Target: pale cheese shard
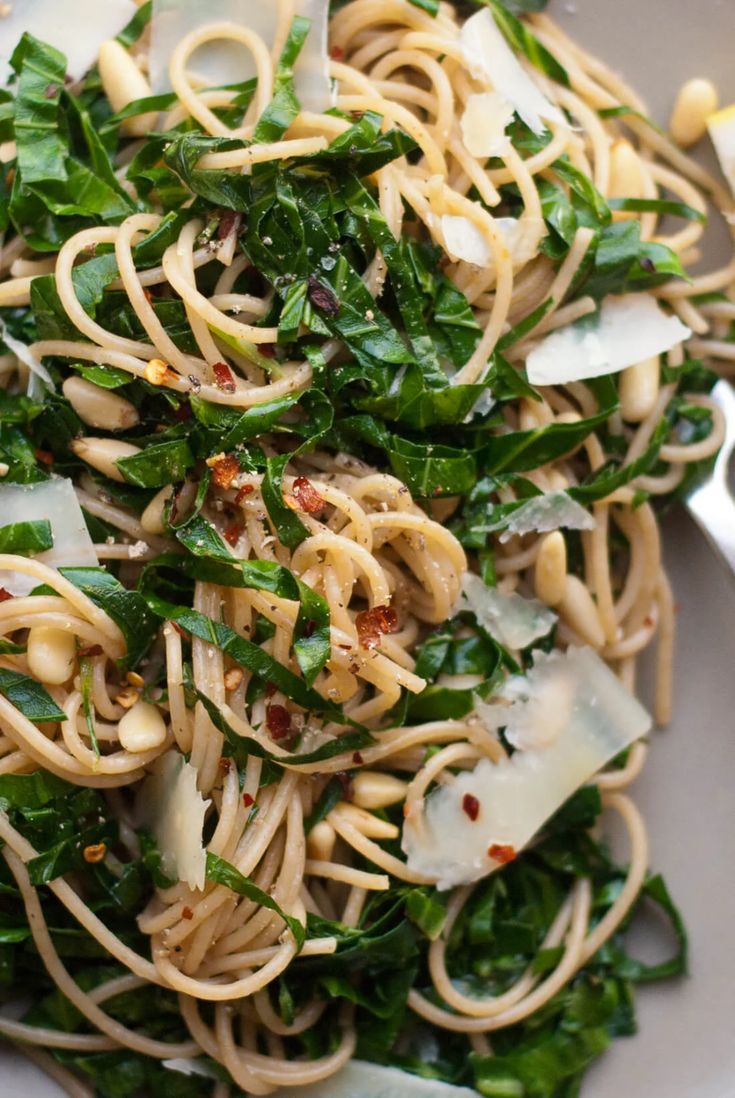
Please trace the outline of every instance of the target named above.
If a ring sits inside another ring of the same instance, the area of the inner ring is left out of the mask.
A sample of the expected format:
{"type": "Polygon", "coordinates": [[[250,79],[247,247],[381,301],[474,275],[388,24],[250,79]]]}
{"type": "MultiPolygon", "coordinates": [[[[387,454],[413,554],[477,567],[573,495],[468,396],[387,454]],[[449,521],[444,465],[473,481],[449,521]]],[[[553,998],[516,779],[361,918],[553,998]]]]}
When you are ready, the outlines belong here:
{"type": "MultiPolygon", "coordinates": [[[[479,267],[490,269],[495,268],[495,256],[489,239],[473,221],[462,215],[442,215],[441,227],[446,249],[451,258],[464,261],[479,267]]],[[[545,222],[541,218],[527,217],[519,218],[494,218],[494,225],[499,234],[502,245],[507,249],[509,257],[514,266],[526,263],[537,254],[539,243],[546,234],[545,222]]]]}
{"type": "Polygon", "coordinates": [[[11,335],[4,320],[0,317],[0,340],[30,372],[31,377],[36,377],[44,386],[54,389],[54,383],[48,371],[41,361],[31,350],[29,346],[11,335]]]}
{"type": "Polygon", "coordinates": [[[161,856],[161,866],[164,874],[172,879],[185,882],[191,889],[200,890],[204,888],[206,873],[206,853],[203,843],[203,830],[206,813],[211,802],[204,800],[197,788],[197,771],[175,750],[166,753],[157,760],[143,791],[143,818],[153,831],[161,856]]]}
{"type": "Polygon", "coordinates": [[[526,361],[528,381],[533,385],[557,385],[612,374],[670,350],[690,337],[692,333],[676,316],[666,314],[654,298],[644,292],[619,296],[610,296],[604,299],[598,312],[549,334],[531,350],[526,361]]]}
{"type": "Polygon", "coordinates": [[[530,533],[545,533],[563,528],[582,530],[593,530],[596,522],[591,514],[565,491],[560,490],[545,493],[529,499],[509,515],[506,521],[506,529],[500,536],[500,542],[507,542],[513,535],[524,535],[530,533]]]}
{"type": "MultiPolygon", "coordinates": [[[[99,561],[71,480],[65,478],[55,477],[49,480],[25,485],[0,483],[0,526],[26,522],[46,520],[50,523],[54,547],[36,555],[35,559],[53,568],[68,567],[97,567],[99,561]]],[[[39,582],[36,578],[17,571],[0,571],[0,585],[14,595],[27,595],[39,582]]]]}
{"type": "Polygon", "coordinates": [[[466,63],[473,77],[496,91],[511,104],[518,115],[534,133],[541,134],[545,131],[544,121],[566,126],[564,114],[550,102],[519,61],[487,8],[483,8],[464,23],[460,33],[460,39],[466,63]]]}
{"type": "Polygon", "coordinates": [[[465,147],[471,155],[480,158],[498,157],[507,152],[510,142],[505,132],[514,115],[513,106],[497,90],[469,95],[461,120],[461,130],[465,147]]]}
{"type": "Polygon", "coordinates": [[[357,1060],[352,1060],[337,1074],[310,1086],[286,1087],[278,1092],[279,1098],[479,1098],[477,1092],[464,1087],[459,1087],[437,1080],[426,1079],[389,1067],[357,1060]]]}
{"type": "Polygon", "coordinates": [[[522,684],[510,682],[503,722],[517,742],[539,744],[517,752],[497,765],[483,758],[471,772],[463,772],[449,784],[438,787],[426,798],[424,811],[405,820],[402,842],[409,868],[430,878],[441,890],[479,880],[500,866],[488,853],[494,846],[516,853],[524,848],[571,795],[621,752],[650,731],[651,717],[636,699],[629,694],[605,663],[589,647],[548,654],[536,653],[534,667],[522,684]],[[462,808],[466,793],[477,799],[480,810],[473,821],[462,808]]]}
{"type": "MultiPolygon", "coordinates": [[[[154,0],[150,57],[150,76],[154,93],[168,91],[170,87],[168,68],[172,52],[181,39],[191,32],[209,24],[232,23],[245,26],[259,35],[269,49],[274,44],[279,18],[279,5],[272,0],[210,0],[205,5],[199,0],[154,0]]],[[[328,0],[296,0],[292,14],[310,19],[311,27],[294,69],[295,92],[303,109],[317,112],[324,111],[335,105],[329,74],[328,33],[328,0]]],[[[256,75],[252,56],[245,46],[219,39],[204,45],[193,54],[190,68],[215,86],[243,81],[256,75]]]]}
{"type": "Polygon", "coordinates": [[[480,626],[486,630],[492,638],[511,650],[522,650],[548,634],[557,620],[556,614],[537,599],[527,599],[516,593],[504,593],[495,588],[490,588],[476,574],[466,573],[463,578],[463,588],[456,610],[469,609],[474,613],[480,626]]]}
{"type": "Polygon", "coordinates": [[[724,176],[735,195],[735,103],[710,115],[707,120],[707,128],[724,176]]]}
{"type": "Polygon", "coordinates": [[[105,41],[116,36],[137,10],[134,0],[74,0],[72,18],[69,5],[57,0],[10,0],[8,13],[0,21],[0,87],[6,83],[12,72],[9,63],[12,53],[24,32],[52,45],[67,57],[67,73],[75,80],[79,80],[96,62],[100,45],[105,41]]]}

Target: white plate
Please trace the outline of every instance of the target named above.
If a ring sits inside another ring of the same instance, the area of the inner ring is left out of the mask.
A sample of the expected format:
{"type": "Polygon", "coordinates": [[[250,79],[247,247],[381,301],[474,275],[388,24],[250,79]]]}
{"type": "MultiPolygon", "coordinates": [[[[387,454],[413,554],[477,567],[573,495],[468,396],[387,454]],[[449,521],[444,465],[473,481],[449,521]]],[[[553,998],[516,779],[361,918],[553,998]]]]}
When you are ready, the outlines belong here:
{"type": "MultiPolygon", "coordinates": [[[[735,834],[735,588],[689,521],[677,515],[665,526],[667,557],[679,605],[675,720],[666,732],[657,734],[648,768],[636,786],[635,797],[648,819],[652,840],[652,865],[663,872],[686,920],[691,937],[691,974],[687,980],[642,988],[637,996],[640,1031],[635,1038],[616,1040],[611,1051],[591,1070],[583,1090],[583,1098],[731,1098],[735,1095],[735,954],[731,932],[735,919],[735,880],[733,876],[733,838],[735,834]]],[[[572,34],[621,71],[629,82],[646,95],[656,118],[665,122],[678,85],[689,76],[710,75],[718,82],[725,103],[735,100],[735,0],[553,0],[549,9],[572,34]]],[[[62,1091],[14,1053],[0,1051],[0,1093],[5,1098],[61,1098],[62,1091]]]]}

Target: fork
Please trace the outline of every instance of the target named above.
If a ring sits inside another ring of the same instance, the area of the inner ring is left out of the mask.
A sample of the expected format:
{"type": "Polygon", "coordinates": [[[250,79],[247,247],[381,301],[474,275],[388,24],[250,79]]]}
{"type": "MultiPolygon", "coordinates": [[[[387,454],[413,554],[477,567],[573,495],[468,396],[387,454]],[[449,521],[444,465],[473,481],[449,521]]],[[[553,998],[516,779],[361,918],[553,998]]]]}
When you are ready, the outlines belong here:
{"type": "Polygon", "coordinates": [[[711,395],[724,415],[726,428],[724,441],[711,476],[702,484],[691,492],[686,501],[687,508],[712,545],[728,566],[735,578],[735,500],[729,484],[729,463],[735,449],[735,390],[729,382],[720,379],[714,387],[711,395]]]}

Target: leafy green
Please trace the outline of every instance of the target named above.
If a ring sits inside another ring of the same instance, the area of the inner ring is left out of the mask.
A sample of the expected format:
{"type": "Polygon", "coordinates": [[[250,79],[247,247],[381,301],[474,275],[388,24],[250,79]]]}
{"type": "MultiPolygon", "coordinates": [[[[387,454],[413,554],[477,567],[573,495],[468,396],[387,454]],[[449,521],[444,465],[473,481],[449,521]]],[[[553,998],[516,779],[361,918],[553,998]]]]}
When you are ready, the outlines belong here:
{"type": "Polygon", "coordinates": [[[37,520],[16,523],[0,527],[0,553],[32,555],[51,549],[53,545],[53,536],[49,520],[37,520]]]}
{"type": "Polygon", "coordinates": [[[284,134],[299,113],[300,105],[294,89],[293,67],[300,53],[310,29],[310,21],[297,15],[293,20],[277,66],[272,100],[257,123],[253,136],[254,143],[262,143],[276,141],[284,134]]]}
{"type": "Polygon", "coordinates": [[[35,723],[66,720],[66,715],[40,683],[18,671],[0,668],[0,693],[29,720],[35,723]]]}
{"type": "Polygon", "coordinates": [[[176,483],[184,479],[187,472],[195,463],[195,458],[186,439],[175,439],[146,447],[139,453],[119,460],[116,464],[128,483],[143,488],[157,488],[176,483]]]}
{"type": "Polygon", "coordinates": [[[158,623],[139,593],[127,589],[113,576],[103,568],[60,568],[61,574],[110,616],[120,629],[126,641],[127,651],[122,663],[127,668],[134,668],[146,654],[158,628],[158,623]]]}
{"type": "Polygon", "coordinates": [[[547,76],[566,87],[570,86],[569,75],[560,63],[535,36],[524,23],[519,20],[500,0],[480,0],[489,6],[498,25],[512,47],[517,51],[524,54],[532,64],[547,76]]]}
{"type": "Polygon", "coordinates": [[[308,528],[293,509],[285,502],[282,482],[285,469],[292,455],[288,454],[278,457],[267,458],[266,469],[261,488],[263,500],[279,541],[290,549],[295,549],[309,534],[308,528]]]}

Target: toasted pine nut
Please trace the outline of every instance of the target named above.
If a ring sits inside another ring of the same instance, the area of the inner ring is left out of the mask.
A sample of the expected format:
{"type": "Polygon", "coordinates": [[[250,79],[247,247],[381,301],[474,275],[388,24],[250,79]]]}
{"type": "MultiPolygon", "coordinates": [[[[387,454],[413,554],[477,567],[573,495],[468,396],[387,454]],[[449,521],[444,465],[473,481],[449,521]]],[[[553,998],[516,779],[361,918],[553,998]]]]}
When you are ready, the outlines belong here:
{"type": "Polygon", "coordinates": [[[60,685],[68,681],[74,671],[76,659],[76,641],[73,632],[53,627],[38,626],[31,629],[27,641],[27,659],[30,672],[39,681],[52,685],[60,685]]]}
{"type": "Polygon", "coordinates": [[[141,452],[139,448],[131,444],[116,440],[94,437],[84,437],[73,441],[70,447],[75,454],[83,461],[97,470],[105,476],[120,483],[124,483],[125,479],[115,463],[122,459],[133,456],[141,452]]]}
{"type": "Polygon", "coordinates": [[[149,361],[144,370],[144,377],[150,384],[158,386],[164,385],[169,376],[174,376],[168,365],[161,359],[154,358],[149,361]]]}
{"type": "Polygon", "coordinates": [[[371,813],[351,803],[342,801],[332,811],[350,823],[369,838],[378,839],[396,839],[400,833],[398,827],[375,816],[371,813]]]}
{"type": "Polygon", "coordinates": [[[130,401],[118,395],[79,377],[73,376],[66,379],[62,387],[63,393],[81,420],[86,424],[94,428],[111,431],[126,430],[136,425],[139,421],[139,416],[136,408],[130,401]]]}
{"type": "MultiPolygon", "coordinates": [[[[110,104],[116,113],[128,106],[133,101],[151,96],[152,92],[151,86],[127,50],[115,40],[109,40],[102,43],[99,50],[98,61],[101,81],[110,104]]],[[[149,131],[156,128],[157,112],[149,112],[126,120],[120,125],[123,132],[130,136],[143,136],[149,131]]]]}
{"type": "Polygon", "coordinates": [[[173,493],[173,486],[167,485],[160,490],[151,500],[143,512],[140,521],[143,528],[147,533],[160,535],[165,533],[163,518],[163,513],[165,505],[173,493]]]}
{"type": "Polygon", "coordinates": [[[697,143],[706,133],[706,123],[708,116],[717,110],[719,103],[718,91],[710,80],[703,78],[693,78],[683,84],[676,98],[670,121],[669,128],[673,140],[684,149],[697,143]]]}
{"type": "Polygon", "coordinates": [[[333,827],[326,820],[322,820],[314,826],[308,835],[306,840],[308,856],[313,859],[325,861],[331,860],[336,840],[336,833],[333,827]]]}
{"type": "MultiPolygon", "coordinates": [[[[609,198],[643,198],[643,176],[639,156],[632,144],[624,139],[619,139],[613,146],[610,157],[610,173],[609,198]]],[[[635,218],[639,215],[632,211],[615,211],[613,219],[618,220],[635,218]]]]}
{"type": "Polygon", "coordinates": [[[573,575],[568,575],[566,581],[564,595],[558,606],[560,614],[574,631],[579,634],[582,639],[597,649],[602,648],[605,643],[605,636],[599,616],[596,605],[588,589],[580,579],[573,575]]]}
{"type": "Polygon", "coordinates": [[[131,752],[137,753],[151,750],[162,746],[166,738],[166,725],[163,717],[157,707],[140,699],[120,720],[118,726],[118,733],[120,742],[123,748],[131,752]]]}
{"type": "Polygon", "coordinates": [[[659,391],[660,365],[658,356],[654,356],[622,371],[619,388],[619,394],[622,418],[628,422],[642,422],[651,412],[655,406],[659,391]]]}
{"type": "Polygon", "coordinates": [[[224,674],[224,682],[225,688],[229,691],[235,690],[242,684],[244,677],[244,671],[240,668],[231,668],[224,674]]]}
{"type": "Polygon", "coordinates": [[[352,798],[354,804],[363,809],[375,809],[384,808],[404,801],[408,784],[392,775],[376,771],[364,771],[357,772],[353,779],[352,798]]]}
{"type": "Polygon", "coordinates": [[[558,530],[550,533],[543,538],[535,564],[534,582],[536,594],[547,606],[555,607],[564,599],[567,577],[567,557],[566,544],[563,534],[558,530]]]}

